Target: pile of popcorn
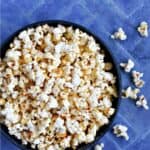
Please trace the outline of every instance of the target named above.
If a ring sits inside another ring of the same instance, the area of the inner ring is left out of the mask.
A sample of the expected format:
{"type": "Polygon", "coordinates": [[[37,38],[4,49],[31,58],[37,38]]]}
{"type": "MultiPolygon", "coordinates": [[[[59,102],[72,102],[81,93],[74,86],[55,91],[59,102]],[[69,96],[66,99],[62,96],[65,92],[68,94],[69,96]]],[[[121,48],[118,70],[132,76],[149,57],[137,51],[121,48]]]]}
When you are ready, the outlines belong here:
{"type": "Polygon", "coordinates": [[[25,144],[30,143],[33,149],[37,147],[40,150],[54,150],[65,149],[69,147],[76,148],[81,143],[88,143],[93,141],[98,130],[104,125],[109,123],[109,118],[116,111],[112,106],[114,96],[117,97],[116,84],[116,78],[112,72],[111,73],[112,66],[111,62],[105,62],[105,52],[96,42],[93,37],[77,29],[60,25],[53,27],[47,25],[43,25],[35,28],[30,28],[21,32],[10,45],[10,47],[7,51],[4,59],[0,60],[0,121],[7,126],[10,134],[14,135],[25,144]]]}

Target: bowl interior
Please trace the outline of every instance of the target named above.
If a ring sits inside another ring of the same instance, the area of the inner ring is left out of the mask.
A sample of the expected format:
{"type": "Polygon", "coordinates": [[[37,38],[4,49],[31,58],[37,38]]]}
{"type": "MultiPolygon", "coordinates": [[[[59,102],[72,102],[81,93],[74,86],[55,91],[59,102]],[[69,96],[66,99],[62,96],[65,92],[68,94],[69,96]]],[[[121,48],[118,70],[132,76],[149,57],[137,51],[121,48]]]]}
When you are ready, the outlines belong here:
{"type": "MultiPolygon", "coordinates": [[[[105,60],[108,61],[112,62],[113,66],[113,67],[112,71],[117,78],[116,86],[117,88],[118,98],[114,98],[113,101],[113,106],[116,110],[114,114],[115,115],[112,115],[110,119],[109,118],[110,122],[109,124],[104,126],[100,128],[96,135],[95,141],[91,143],[87,144],[81,144],[76,148],[79,150],[85,150],[89,145],[93,144],[105,134],[110,128],[116,114],[118,110],[120,93],[121,93],[121,80],[119,70],[117,63],[114,58],[113,55],[101,40],[94,34],[84,27],[80,25],[70,22],[68,22],[60,20],[48,21],[49,20],[35,23],[28,25],[17,31],[11,36],[10,36],[2,46],[0,52],[1,52],[0,55],[1,58],[4,58],[6,50],[9,48],[9,44],[13,41],[14,37],[15,37],[22,31],[28,28],[35,27],[40,25],[47,24],[54,27],[58,25],[59,24],[66,26],[71,26],[75,29],[78,28],[84,32],[88,33],[89,35],[93,36],[96,41],[96,42],[100,44],[101,48],[105,50],[106,57],[105,60]]],[[[30,145],[23,145],[20,139],[19,141],[15,136],[10,135],[6,126],[1,124],[1,128],[0,130],[8,139],[14,143],[19,147],[24,150],[28,150],[31,149],[30,145]]]]}

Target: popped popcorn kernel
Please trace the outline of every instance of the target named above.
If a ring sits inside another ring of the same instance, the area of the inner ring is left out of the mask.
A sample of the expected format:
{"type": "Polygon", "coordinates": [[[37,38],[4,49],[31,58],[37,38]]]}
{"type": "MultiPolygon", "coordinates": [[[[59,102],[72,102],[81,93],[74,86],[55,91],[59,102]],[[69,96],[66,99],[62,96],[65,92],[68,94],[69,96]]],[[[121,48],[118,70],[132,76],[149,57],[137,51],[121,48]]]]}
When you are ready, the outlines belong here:
{"type": "Polygon", "coordinates": [[[94,150],[103,150],[104,146],[104,143],[99,143],[101,144],[97,144],[94,148],[94,150]]]}
{"type": "Polygon", "coordinates": [[[128,89],[122,91],[123,97],[123,98],[127,98],[136,99],[137,98],[137,94],[141,91],[140,90],[136,88],[134,89],[133,89],[130,87],[126,88],[128,89]]]}
{"type": "Polygon", "coordinates": [[[141,95],[136,102],[136,104],[138,107],[142,107],[146,110],[150,109],[149,108],[147,101],[147,100],[144,95],[141,95]]]}
{"type": "Polygon", "coordinates": [[[126,125],[116,124],[113,128],[113,130],[114,134],[118,137],[122,137],[126,140],[128,141],[129,140],[129,136],[127,132],[128,128],[129,127],[124,126],[126,125]]]}
{"type": "Polygon", "coordinates": [[[141,88],[143,87],[145,83],[141,78],[142,76],[143,78],[143,73],[138,72],[134,70],[133,72],[132,70],[132,73],[133,81],[136,87],[141,88]]]}
{"type": "Polygon", "coordinates": [[[130,72],[131,70],[134,66],[134,63],[130,58],[127,63],[120,63],[120,66],[124,68],[125,72],[130,72]]]}
{"type": "Polygon", "coordinates": [[[113,39],[126,40],[127,38],[127,36],[122,28],[121,27],[119,28],[118,29],[115,33],[111,35],[112,40],[113,39]]]}
{"type": "Polygon", "coordinates": [[[141,36],[146,37],[148,37],[148,23],[144,21],[142,21],[138,27],[137,30],[141,36]]]}

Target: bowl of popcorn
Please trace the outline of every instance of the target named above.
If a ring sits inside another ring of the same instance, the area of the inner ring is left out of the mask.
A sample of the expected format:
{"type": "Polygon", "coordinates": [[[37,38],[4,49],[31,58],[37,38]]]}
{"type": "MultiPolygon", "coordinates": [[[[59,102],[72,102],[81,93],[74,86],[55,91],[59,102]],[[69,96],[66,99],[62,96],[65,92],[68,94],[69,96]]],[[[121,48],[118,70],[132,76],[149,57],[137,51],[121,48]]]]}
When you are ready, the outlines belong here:
{"type": "Polygon", "coordinates": [[[85,28],[79,25],[70,22],[60,21],[45,21],[32,24],[25,27],[13,34],[1,48],[0,73],[0,112],[1,132],[7,136],[10,140],[14,142],[22,149],[54,150],[75,149],[84,149],[98,140],[109,129],[111,124],[118,109],[121,86],[121,82],[117,64],[113,56],[109,50],[98,37],[85,28]]]}

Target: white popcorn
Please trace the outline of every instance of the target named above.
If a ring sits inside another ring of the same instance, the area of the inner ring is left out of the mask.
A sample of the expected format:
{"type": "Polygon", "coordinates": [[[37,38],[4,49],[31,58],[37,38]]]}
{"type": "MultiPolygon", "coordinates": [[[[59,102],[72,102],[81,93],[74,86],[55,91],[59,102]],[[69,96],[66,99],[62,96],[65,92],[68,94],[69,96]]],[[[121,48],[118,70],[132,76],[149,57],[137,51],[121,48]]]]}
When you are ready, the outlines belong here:
{"type": "Polygon", "coordinates": [[[35,42],[38,42],[36,43],[40,44],[40,40],[43,38],[43,34],[41,34],[41,33],[36,31],[34,34],[34,38],[35,42]]]}
{"type": "Polygon", "coordinates": [[[111,36],[112,40],[113,39],[126,40],[127,38],[127,36],[122,28],[121,27],[117,29],[119,30],[117,31],[112,35],[111,36]]]}
{"type": "Polygon", "coordinates": [[[98,144],[94,147],[94,150],[103,150],[104,146],[104,144],[102,143],[98,144]]]}
{"type": "Polygon", "coordinates": [[[7,59],[11,59],[16,61],[17,60],[18,60],[21,55],[21,52],[16,50],[11,50],[7,52],[6,51],[6,55],[7,59]]]}
{"type": "Polygon", "coordinates": [[[44,73],[43,75],[42,70],[38,69],[36,73],[36,80],[35,78],[36,82],[37,87],[38,86],[42,86],[43,83],[45,79],[44,73]]]}
{"type": "Polygon", "coordinates": [[[24,44],[24,48],[31,48],[33,43],[32,42],[30,39],[29,34],[28,35],[27,31],[22,31],[19,35],[18,37],[22,40],[23,40],[24,44]]]}
{"type": "Polygon", "coordinates": [[[35,126],[32,122],[31,119],[29,122],[28,120],[27,126],[30,131],[35,132],[36,130],[35,126]]]}
{"type": "Polygon", "coordinates": [[[39,101],[43,101],[47,102],[49,100],[49,96],[45,93],[44,92],[42,93],[37,96],[37,100],[39,101]]]}
{"type": "Polygon", "coordinates": [[[50,78],[50,80],[49,78],[45,86],[45,89],[44,89],[46,93],[50,93],[55,82],[55,79],[54,78],[50,78]]]}
{"type": "Polygon", "coordinates": [[[122,91],[123,95],[123,97],[127,98],[136,99],[137,98],[137,94],[141,91],[138,89],[137,88],[133,89],[130,87],[126,88],[128,89],[122,91]]]}
{"type": "Polygon", "coordinates": [[[80,84],[80,75],[75,71],[73,75],[72,81],[72,85],[75,87],[79,86],[80,84]]]}
{"type": "Polygon", "coordinates": [[[127,63],[120,63],[120,66],[123,67],[126,72],[130,72],[131,70],[134,66],[134,63],[130,58],[127,63]]]}
{"type": "Polygon", "coordinates": [[[1,114],[5,116],[7,120],[8,120],[13,123],[17,123],[19,121],[20,117],[15,111],[15,110],[12,105],[13,104],[11,104],[7,102],[5,105],[5,107],[1,112],[1,114]]]}
{"type": "Polygon", "coordinates": [[[55,53],[58,54],[65,50],[66,46],[65,42],[62,42],[58,43],[55,47],[55,53]]]}
{"type": "Polygon", "coordinates": [[[66,30],[63,26],[59,25],[58,27],[54,28],[53,32],[56,39],[59,40],[60,38],[66,30]]]}
{"type": "Polygon", "coordinates": [[[39,116],[43,118],[48,118],[49,117],[49,113],[45,110],[39,112],[39,116]]]}
{"type": "Polygon", "coordinates": [[[133,81],[136,87],[141,88],[143,87],[145,83],[141,78],[142,76],[143,78],[143,73],[138,72],[134,70],[133,72],[132,70],[132,73],[133,81]]]}
{"type": "Polygon", "coordinates": [[[142,107],[146,110],[150,109],[149,108],[147,101],[147,99],[143,96],[145,95],[141,95],[136,102],[136,104],[138,107],[142,107]]]}
{"type": "Polygon", "coordinates": [[[15,87],[18,83],[18,79],[16,78],[11,78],[11,81],[8,85],[8,89],[12,94],[13,92],[15,87]]]}
{"type": "Polygon", "coordinates": [[[126,140],[129,140],[129,137],[127,133],[128,128],[124,125],[118,124],[113,127],[114,134],[118,137],[122,137],[126,140]]]}
{"type": "Polygon", "coordinates": [[[140,35],[144,37],[148,37],[148,23],[144,21],[143,20],[140,24],[140,25],[137,29],[137,30],[140,34],[140,35]]]}
{"type": "Polygon", "coordinates": [[[66,124],[68,131],[72,134],[76,133],[80,133],[80,129],[78,121],[72,120],[69,118],[67,118],[66,124]]]}
{"type": "Polygon", "coordinates": [[[34,28],[30,28],[21,32],[14,40],[6,53],[6,57],[2,60],[0,58],[0,79],[1,93],[0,104],[2,109],[0,114],[1,122],[7,126],[10,134],[14,135],[25,144],[31,144],[32,148],[42,149],[55,150],[76,148],[80,143],[88,143],[94,141],[97,131],[105,124],[109,123],[109,119],[115,110],[112,106],[112,99],[117,96],[115,81],[116,79],[114,75],[111,71],[112,67],[111,62],[104,62],[108,59],[103,49],[101,49],[99,43],[96,42],[94,38],[78,29],[74,29],[71,27],[67,27],[60,25],[56,27],[52,27],[48,25],[41,25],[34,28]]]}
{"type": "Polygon", "coordinates": [[[88,142],[92,142],[93,141],[95,136],[96,136],[97,126],[96,125],[92,125],[88,130],[88,133],[86,139],[87,144],[88,142]]]}
{"type": "Polygon", "coordinates": [[[48,117],[47,119],[42,120],[42,121],[38,126],[38,134],[45,133],[46,131],[46,129],[49,125],[51,121],[48,117]]]}
{"type": "Polygon", "coordinates": [[[94,39],[91,37],[90,37],[88,42],[88,46],[91,51],[96,51],[100,49],[98,45],[96,44],[94,39]]]}
{"type": "Polygon", "coordinates": [[[105,116],[104,116],[102,112],[94,111],[93,110],[93,115],[95,118],[101,125],[108,124],[109,122],[108,118],[105,116]]]}
{"type": "Polygon", "coordinates": [[[93,89],[91,94],[89,98],[88,97],[88,101],[91,107],[95,107],[98,106],[98,101],[99,95],[101,92],[99,88],[94,88],[96,89],[93,89]]]}
{"type": "Polygon", "coordinates": [[[19,40],[15,39],[13,45],[14,43],[14,49],[20,49],[21,43],[19,40]]]}
{"type": "Polygon", "coordinates": [[[57,108],[58,107],[58,103],[56,99],[54,98],[56,97],[50,96],[50,99],[47,106],[49,107],[47,108],[57,108]]]}
{"type": "Polygon", "coordinates": [[[106,80],[110,81],[114,80],[114,77],[112,73],[108,72],[101,72],[101,73],[104,77],[106,80]]]}
{"type": "Polygon", "coordinates": [[[66,147],[70,147],[71,136],[66,137],[68,138],[63,139],[61,143],[60,144],[63,149],[68,148],[66,147]]]}
{"type": "Polygon", "coordinates": [[[112,102],[110,100],[110,98],[109,100],[106,96],[105,98],[103,98],[102,102],[103,106],[107,108],[112,106],[112,102]]]}
{"type": "Polygon", "coordinates": [[[56,132],[63,133],[67,132],[66,131],[66,129],[64,125],[64,120],[61,118],[57,118],[55,122],[54,127],[56,130],[56,132]]]}

